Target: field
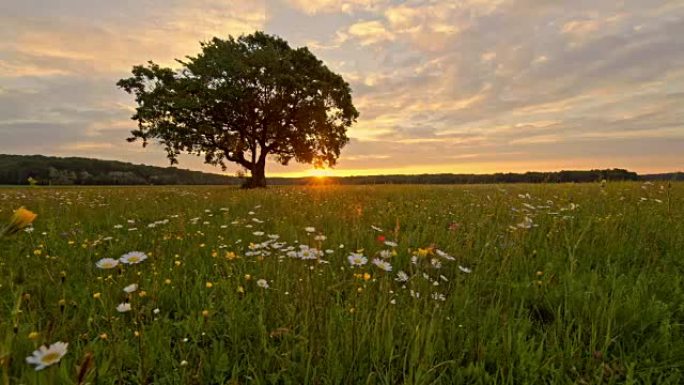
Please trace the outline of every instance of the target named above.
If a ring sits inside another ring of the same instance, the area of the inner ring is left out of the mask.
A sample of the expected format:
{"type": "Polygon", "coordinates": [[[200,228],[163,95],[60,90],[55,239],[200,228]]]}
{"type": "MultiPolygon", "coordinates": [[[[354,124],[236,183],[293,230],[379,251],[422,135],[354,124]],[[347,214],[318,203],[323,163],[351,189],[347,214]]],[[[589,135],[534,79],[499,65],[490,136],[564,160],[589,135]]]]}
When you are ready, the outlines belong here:
{"type": "Polygon", "coordinates": [[[0,365],[3,384],[312,384],[517,384],[684,383],[684,184],[609,183],[605,184],[446,186],[275,187],[255,192],[225,187],[0,188],[0,219],[7,220],[20,205],[38,214],[33,227],[0,240],[0,365]],[[68,350],[58,363],[37,372],[26,360],[40,345],[66,341],[68,350]],[[103,258],[118,258],[133,251],[144,252],[148,259],[103,270],[95,264],[103,258]]]}

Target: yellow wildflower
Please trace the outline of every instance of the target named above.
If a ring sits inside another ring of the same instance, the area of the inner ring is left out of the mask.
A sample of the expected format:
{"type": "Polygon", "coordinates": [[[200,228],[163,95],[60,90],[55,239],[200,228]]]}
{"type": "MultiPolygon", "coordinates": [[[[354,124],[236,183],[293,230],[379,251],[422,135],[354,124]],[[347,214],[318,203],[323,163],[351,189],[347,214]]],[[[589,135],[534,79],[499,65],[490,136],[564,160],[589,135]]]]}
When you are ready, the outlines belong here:
{"type": "Polygon", "coordinates": [[[35,331],[33,331],[28,334],[28,338],[31,340],[37,340],[39,337],[39,333],[35,331]]]}
{"type": "Polygon", "coordinates": [[[16,210],[10,220],[10,222],[7,227],[3,230],[2,235],[9,235],[14,234],[32,224],[35,219],[38,215],[31,211],[24,208],[25,207],[21,207],[16,210]]]}

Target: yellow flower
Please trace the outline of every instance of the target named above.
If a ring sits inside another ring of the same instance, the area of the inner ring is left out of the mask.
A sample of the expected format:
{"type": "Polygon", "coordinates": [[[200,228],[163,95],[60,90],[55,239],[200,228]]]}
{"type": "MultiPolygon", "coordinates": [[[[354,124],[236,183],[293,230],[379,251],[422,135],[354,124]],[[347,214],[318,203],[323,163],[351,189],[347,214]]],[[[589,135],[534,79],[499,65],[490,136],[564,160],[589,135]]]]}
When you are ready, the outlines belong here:
{"type": "Polygon", "coordinates": [[[42,254],[42,250],[38,249],[35,249],[33,252],[34,255],[39,256],[42,254]]]}
{"type": "Polygon", "coordinates": [[[234,252],[230,251],[231,252],[226,252],[225,257],[225,258],[229,260],[233,260],[237,258],[237,256],[234,252]]]}
{"type": "Polygon", "coordinates": [[[207,310],[203,310],[202,312],[202,316],[206,318],[209,317],[209,311],[207,310]]]}
{"type": "Polygon", "coordinates": [[[363,274],[363,279],[366,281],[370,280],[372,276],[371,275],[371,274],[367,273],[367,272],[363,274]]]}
{"type": "Polygon", "coordinates": [[[168,285],[172,284],[171,283],[171,279],[165,279],[164,283],[168,285]]]}
{"type": "Polygon", "coordinates": [[[28,334],[28,338],[31,340],[37,340],[39,337],[39,333],[35,331],[33,331],[28,334]]]}
{"type": "Polygon", "coordinates": [[[140,332],[136,330],[135,332],[134,330],[134,335],[135,337],[139,337],[140,336],[140,332]]]}
{"type": "Polygon", "coordinates": [[[93,298],[96,299],[100,299],[101,295],[101,293],[99,292],[97,292],[93,294],[93,298]]]}
{"type": "Polygon", "coordinates": [[[13,234],[32,224],[35,219],[38,215],[31,211],[24,208],[25,207],[21,207],[16,210],[10,220],[10,222],[3,232],[4,235],[8,235],[13,234]]]}
{"type": "Polygon", "coordinates": [[[103,340],[108,340],[108,334],[106,333],[101,333],[99,336],[100,339],[103,340]]]}
{"type": "Polygon", "coordinates": [[[206,288],[211,288],[213,287],[213,283],[211,282],[206,282],[206,285],[205,283],[206,288]]]}
{"type": "Polygon", "coordinates": [[[240,285],[240,286],[237,287],[237,292],[243,294],[245,291],[244,287],[240,285]]]}
{"type": "Polygon", "coordinates": [[[144,291],[141,291],[138,293],[139,297],[143,297],[147,296],[147,292],[143,290],[144,291]]]}
{"type": "Polygon", "coordinates": [[[248,281],[252,279],[250,278],[252,278],[250,274],[245,274],[244,279],[248,281]]]}
{"type": "Polygon", "coordinates": [[[428,249],[419,248],[417,254],[420,257],[425,257],[429,254],[430,250],[428,249]]]}
{"type": "Polygon", "coordinates": [[[181,261],[176,260],[175,262],[174,262],[176,266],[181,266],[181,261]]]}

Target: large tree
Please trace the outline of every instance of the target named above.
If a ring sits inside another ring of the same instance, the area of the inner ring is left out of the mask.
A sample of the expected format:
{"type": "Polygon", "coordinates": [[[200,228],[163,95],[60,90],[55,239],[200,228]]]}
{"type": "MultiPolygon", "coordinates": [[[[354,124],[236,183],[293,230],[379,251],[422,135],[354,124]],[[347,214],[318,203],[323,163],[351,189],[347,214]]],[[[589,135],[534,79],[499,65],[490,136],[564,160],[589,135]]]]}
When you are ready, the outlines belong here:
{"type": "Polygon", "coordinates": [[[225,170],[227,161],[236,163],[250,172],[251,178],[246,182],[245,187],[265,187],[265,163],[269,157],[284,165],[292,160],[312,164],[316,167],[333,167],[342,148],[349,141],[345,131],[356,121],[359,114],[353,105],[350,86],[341,76],[331,71],[305,47],[293,49],[281,38],[260,32],[224,40],[216,38],[201,44],[202,52],[196,56],[177,61],[182,67],[176,70],[162,67],[151,61],[147,64],[133,67],[133,76],[119,81],[117,85],[135,96],[138,106],[132,119],[138,121],[138,129],[132,131],[129,141],[142,140],[143,147],[153,138],[163,145],[172,164],[177,163],[178,155],[188,153],[204,156],[206,163],[220,166],[225,170]]]}

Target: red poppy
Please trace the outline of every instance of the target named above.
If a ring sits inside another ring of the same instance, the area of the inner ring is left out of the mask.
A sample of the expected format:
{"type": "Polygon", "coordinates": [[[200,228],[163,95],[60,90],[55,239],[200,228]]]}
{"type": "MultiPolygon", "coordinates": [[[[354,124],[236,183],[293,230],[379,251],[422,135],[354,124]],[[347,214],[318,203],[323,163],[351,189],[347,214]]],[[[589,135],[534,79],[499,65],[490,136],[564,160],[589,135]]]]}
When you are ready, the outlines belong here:
{"type": "Polygon", "coordinates": [[[384,243],[386,239],[387,238],[383,235],[378,235],[376,239],[379,243],[384,243]]]}

